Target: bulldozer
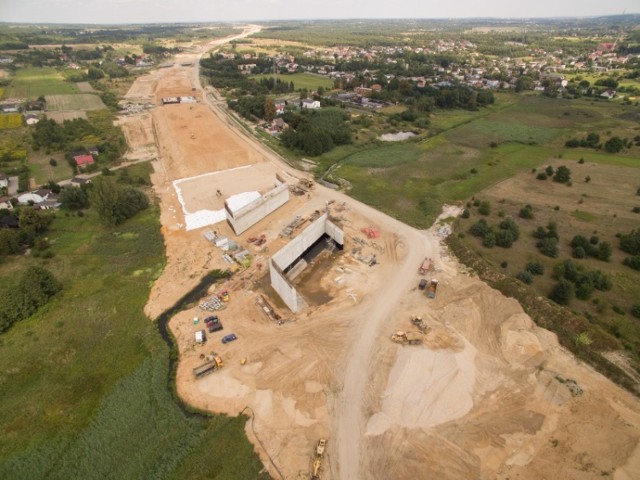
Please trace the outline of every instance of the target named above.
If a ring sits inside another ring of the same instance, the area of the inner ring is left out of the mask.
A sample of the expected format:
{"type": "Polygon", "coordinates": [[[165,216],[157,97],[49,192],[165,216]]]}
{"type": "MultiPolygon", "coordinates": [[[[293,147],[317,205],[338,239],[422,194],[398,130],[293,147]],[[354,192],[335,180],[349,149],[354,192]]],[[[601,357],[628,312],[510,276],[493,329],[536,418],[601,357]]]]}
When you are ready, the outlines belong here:
{"type": "Polygon", "coordinates": [[[418,332],[410,332],[398,331],[391,335],[391,340],[396,343],[404,345],[418,345],[422,343],[422,334],[418,332]]]}
{"type": "Polygon", "coordinates": [[[421,316],[412,315],[411,318],[411,324],[418,328],[423,334],[427,332],[428,331],[428,327],[423,320],[421,316]]]}

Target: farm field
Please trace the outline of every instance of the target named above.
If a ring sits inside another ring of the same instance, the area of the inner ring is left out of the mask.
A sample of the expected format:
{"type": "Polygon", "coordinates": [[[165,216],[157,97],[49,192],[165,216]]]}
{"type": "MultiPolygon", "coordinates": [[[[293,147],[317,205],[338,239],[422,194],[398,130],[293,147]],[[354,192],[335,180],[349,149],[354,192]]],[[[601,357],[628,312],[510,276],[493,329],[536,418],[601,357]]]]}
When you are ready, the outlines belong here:
{"type": "Polygon", "coordinates": [[[21,127],[23,122],[22,119],[22,115],[19,113],[10,113],[8,114],[0,114],[0,130],[13,129],[21,127]]]}
{"type": "Polygon", "coordinates": [[[78,87],[73,83],[66,82],[61,74],[56,70],[52,68],[45,68],[30,67],[18,69],[12,80],[10,86],[6,87],[5,98],[29,98],[33,99],[43,95],[73,94],[79,91],[78,87]]]}
{"type": "MultiPolygon", "coordinates": [[[[306,89],[309,91],[316,91],[321,86],[326,90],[333,88],[333,81],[326,77],[309,73],[295,73],[293,74],[278,74],[276,78],[286,82],[293,82],[296,90],[302,89],[306,89]]],[[[255,75],[250,77],[253,78],[258,79],[265,78],[273,79],[273,75],[255,75]]]]}
{"type": "MultiPolygon", "coordinates": [[[[169,350],[161,338],[155,325],[142,312],[152,282],[163,268],[163,244],[159,229],[158,209],[150,208],[116,229],[102,229],[92,211],[83,217],[58,215],[50,229],[49,238],[54,257],[46,261],[46,266],[64,285],[64,290],[45,308],[2,335],[0,357],[3,367],[0,395],[0,477],[14,479],[53,478],[194,478],[193,469],[217,479],[256,479],[261,465],[244,433],[245,417],[185,415],[176,404],[167,383],[169,350]],[[201,454],[216,451],[216,455],[201,454]]],[[[5,285],[28,266],[43,264],[42,259],[20,257],[3,261],[1,277],[5,285]]]]}
{"type": "Polygon", "coordinates": [[[78,94],[68,95],[46,95],[45,98],[47,102],[47,110],[52,111],[87,111],[105,109],[106,107],[100,98],[95,94],[79,93],[78,94]]]}

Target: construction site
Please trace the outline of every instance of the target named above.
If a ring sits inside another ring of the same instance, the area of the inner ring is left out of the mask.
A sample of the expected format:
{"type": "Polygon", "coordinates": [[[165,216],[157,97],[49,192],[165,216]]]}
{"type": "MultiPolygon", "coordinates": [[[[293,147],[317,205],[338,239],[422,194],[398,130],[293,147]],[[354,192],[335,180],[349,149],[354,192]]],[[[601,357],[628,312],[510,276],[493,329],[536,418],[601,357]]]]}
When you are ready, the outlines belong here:
{"type": "MultiPolygon", "coordinates": [[[[199,84],[198,57],[228,39],[202,46],[200,53],[179,54],[171,67],[158,69],[135,80],[128,97],[158,106],[126,118],[131,159],[157,150],[152,179],[161,207],[161,220],[166,250],[166,267],[154,285],[144,312],[154,319],[213,270],[228,270],[233,275],[213,285],[198,304],[173,316],[169,325],[179,345],[180,357],[176,381],[178,395],[194,408],[236,416],[248,406],[253,413],[253,428],[244,429],[273,478],[289,479],[484,479],[587,479],[608,476],[620,480],[637,478],[640,471],[640,405],[637,399],[573,357],[559,345],[554,334],[535,326],[519,304],[480,281],[449,255],[442,238],[450,232],[439,223],[421,232],[341,193],[319,185],[306,173],[293,169],[236,124],[221,102],[199,84]],[[161,98],[193,96],[198,102],[160,105],[161,98]]],[[[458,215],[460,207],[447,206],[440,218],[458,215]]]]}

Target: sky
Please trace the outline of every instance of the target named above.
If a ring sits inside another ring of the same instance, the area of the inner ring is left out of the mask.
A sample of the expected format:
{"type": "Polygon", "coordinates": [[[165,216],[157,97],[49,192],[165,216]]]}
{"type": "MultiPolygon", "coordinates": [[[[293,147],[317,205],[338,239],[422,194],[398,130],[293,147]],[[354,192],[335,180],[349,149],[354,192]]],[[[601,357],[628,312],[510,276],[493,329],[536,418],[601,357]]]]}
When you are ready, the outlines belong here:
{"type": "Polygon", "coordinates": [[[229,0],[0,0],[0,21],[27,23],[95,23],[100,24],[123,23],[247,21],[296,19],[387,18],[451,18],[494,17],[507,18],[618,15],[624,13],[640,13],[640,0],[613,0],[597,2],[592,0],[462,0],[443,1],[439,0],[229,0]]]}

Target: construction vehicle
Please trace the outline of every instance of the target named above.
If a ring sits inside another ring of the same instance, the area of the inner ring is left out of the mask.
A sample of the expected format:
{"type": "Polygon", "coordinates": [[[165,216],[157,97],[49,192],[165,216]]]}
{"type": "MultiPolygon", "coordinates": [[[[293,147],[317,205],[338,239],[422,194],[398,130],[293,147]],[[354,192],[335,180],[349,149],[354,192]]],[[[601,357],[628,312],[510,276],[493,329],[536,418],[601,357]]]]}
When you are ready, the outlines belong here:
{"type": "Polygon", "coordinates": [[[422,333],[426,333],[426,332],[428,328],[421,317],[420,316],[412,315],[411,319],[411,323],[419,329],[422,333]]]}
{"type": "Polygon", "coordinates": [[[226,303],[227,302],[229,302],[230,298],[229,294],[227,290],[223,290],[219,295],[220,300],[221,300],[226,303]]]}
{"type": "Polygon", "coordinates": [[[197,378],[200,378],[211,373],[224,365],[222,359],[218,356],[214,354],[207,357],[211,359],[209,361],[193,369],[194,376],[197,378]]]}
{"type": "Polygon", "coordinates": [[[316,453],[318,457],[322,457],[323,453],[324,455],[326,444],[326,440],[324,439],[320,439],[316,448],[316,453]]]}
{"type": "Polygon", "coordinates": [[[426,256],[419,270],[419,273],[422,275],[426,274],[430,269],[431,267],[431,259],[427,257],[426,256]]]}
{"type": "Polygon", "coordinates": [[[325,451],[326,445],[326,439],[320,439],[316,447],[316,454],[315,458],[313,462],[313,468],[311,478],[311,480],[319,480],[319,472],[321,467],[322,459],[325,451]]]}
{"type": "Polygon", "coordinates": [[[431,298],[435,298],[438,284],[438,280],[436,279],[432,279],[427,290],[427,297],[431,298]]]}
{"type": "Polygon", "coordinates": [[[404,345],[417,345],[422,343],[422,334],[417,332],[410,332],[398,331],[391,335],[391,340],[396,343],[404,345]]]}
{"type": "Polygon", "coordinates": [[[321,462],[320,458],[316,458],[313,463],[313,470],[311,478],[311,480],[319,480],[319,471],[321,466],[321,462]]]}

